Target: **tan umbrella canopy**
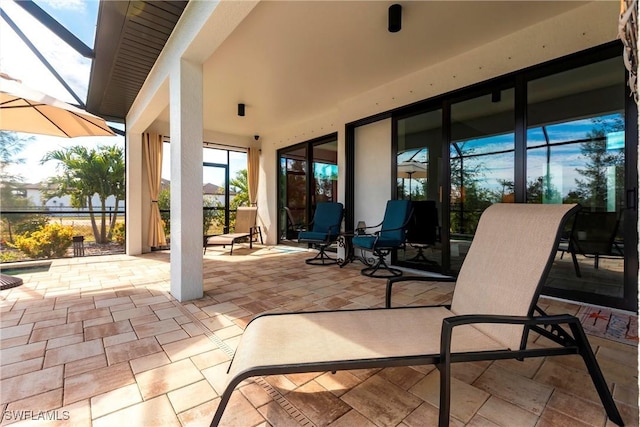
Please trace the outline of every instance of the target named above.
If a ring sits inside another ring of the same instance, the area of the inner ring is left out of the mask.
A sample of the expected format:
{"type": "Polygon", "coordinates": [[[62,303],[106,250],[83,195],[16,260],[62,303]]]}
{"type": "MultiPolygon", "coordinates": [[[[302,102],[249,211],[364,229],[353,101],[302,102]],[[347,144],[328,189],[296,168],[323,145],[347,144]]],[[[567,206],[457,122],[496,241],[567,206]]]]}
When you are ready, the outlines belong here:
{"type": "Polygon", "coordinates": [[[427,167],[426,163],[419,162],[411,160],[399,163],[397,167],[398,174],[398,178],[406,178],[410,179],[425,178],[427,177],[427,167]]]}
{"type": "Polygon", "coordinates": [[[411,200],[411,189],[412,179],[427,178],[427,167],[426,163],[411,160],[409,161],[402,162],[397,165],[397,177],[404,179],[409,179],[409,197],[411,200]]]}
{"type": "Polygon", "coordinates": [[[0,130],[22,132],[65,137],[94,136],[111,136],[115,135],[103,119],[48,95],[24,86],[20,81],[0,72],[0,130]]]}

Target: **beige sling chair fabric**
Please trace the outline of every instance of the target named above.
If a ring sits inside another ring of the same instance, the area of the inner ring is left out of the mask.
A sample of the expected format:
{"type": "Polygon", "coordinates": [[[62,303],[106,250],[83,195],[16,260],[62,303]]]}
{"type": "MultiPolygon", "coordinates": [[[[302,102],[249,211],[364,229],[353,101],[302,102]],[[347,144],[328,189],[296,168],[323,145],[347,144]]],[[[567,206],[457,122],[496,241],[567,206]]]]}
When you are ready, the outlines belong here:
{"type": "Polygon", "coordinates": [[[242,239],[249,238],[250,247],[252,247],[254,237],[258,232],[256,225],[257,213],[257,207],[237,207],[236,220],[233,234],[230,233],[208,237],[205,241],[204,251],[206,254],[206,246],[222,246],[231,245],[230,255],[233,253],[233,245],[238,241],[242,239]]]}
{"type": "MultiPolygon", "coordinates": [[[[394,366],[404,366],[435,363],[441,373],[440,426],[449,425],[450,383],[450,363],[472,360],[485,360],[579,353],[584,357],[594,380],[610,418],[618,424],[622,423],[590,347],[580,342],[587,341],[576,317],[564,315],[534,318],[535,304],[554,258],[562,224],[575,209],[575,205],[496,204],[490,207],[483,213],[473,241],[457,280],[451,310],[445,306],[270,314],[257,317],[247,325],[231,362],[226,380],[226,387],[211,425],[217,425],[234,388],[243,380],[251,376],[394,366]],[[569,323],[575,340],[568,333],[559,349],[526,349],[528,328],[536,330],[534,324],[550,325],[569,323]],[[496,323],[517,322],[523,322],[518,325],[496,323]],[[592,372],[595,363],[597,373],[592,372]]],[[[389,279],[387,291],[390,296],[392,282],[414,280],[410,277],[389,279]]]]}

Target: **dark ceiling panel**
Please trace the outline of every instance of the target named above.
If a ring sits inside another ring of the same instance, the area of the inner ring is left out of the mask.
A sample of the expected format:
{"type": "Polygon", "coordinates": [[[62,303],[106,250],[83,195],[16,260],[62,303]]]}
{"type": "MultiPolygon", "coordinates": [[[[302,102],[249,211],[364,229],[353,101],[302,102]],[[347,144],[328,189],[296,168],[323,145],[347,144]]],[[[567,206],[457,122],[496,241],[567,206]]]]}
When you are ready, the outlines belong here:
{"type": "Polygon", "coordinates": [[[128,111],[187,4],[187,1],[109,1],[101,0],[99,10],[95,46],[95,58],[92,64],[87,101],[87,110],[109,120],[123,121],[128,111]]]}

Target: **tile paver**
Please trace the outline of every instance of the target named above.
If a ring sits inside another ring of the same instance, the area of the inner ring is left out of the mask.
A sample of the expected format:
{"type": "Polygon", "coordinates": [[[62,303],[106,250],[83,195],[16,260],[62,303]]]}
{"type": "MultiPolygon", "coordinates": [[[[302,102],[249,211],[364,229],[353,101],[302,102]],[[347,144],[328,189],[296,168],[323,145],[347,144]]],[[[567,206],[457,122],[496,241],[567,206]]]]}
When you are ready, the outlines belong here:
{"type": "MultiPolygon", "coordinates": [[[[55,260],[49,272],[24,275],[25,285],[0,292],[0,388],[4,409],[52,410],[67,417],[54,425],[183,425],[208,425],[218,403],[224,375],[232,353],[247,322],[254,316],[269,310],[280,311],[380,307],[384,300],[384,281],[361,277],[358,263],[341,268],[307,266],[303,260],[309,256],[306,251],[258,247],[252,251],[242,247],[231,257],[213,252],[204,256],[204,298],[179,304],[169,295],[169,256],[163,251],[136,257],[121,255],[55,260]]],[[[245,381],[233,394],[220,426],[271,425],[281,427],[302,425],[308,421],[317,426],[433,426],[438,415],[438,371],[432,366],[409,367],[271,376],[245,381]]],[[[535,426],[610,426],[580,357],[454,364],[451,425],[472,427],[502,425],[535,426]]],[[[589,336],[627,426],[638,424],[637,347],[589,336]]],[[[453,285],[431,283],[421,287],[403,283],[395,288],[394,304],[432,304],[450,301],[453,285]]],[[[545,299],[542,304],[549,313],[577,312],[578,305],[545,299]]],[[[545,340],[532,336],[533,345],[548,345],[545,340]]],[[[19,425],[46,425],[31,419],[19,425]]]]}

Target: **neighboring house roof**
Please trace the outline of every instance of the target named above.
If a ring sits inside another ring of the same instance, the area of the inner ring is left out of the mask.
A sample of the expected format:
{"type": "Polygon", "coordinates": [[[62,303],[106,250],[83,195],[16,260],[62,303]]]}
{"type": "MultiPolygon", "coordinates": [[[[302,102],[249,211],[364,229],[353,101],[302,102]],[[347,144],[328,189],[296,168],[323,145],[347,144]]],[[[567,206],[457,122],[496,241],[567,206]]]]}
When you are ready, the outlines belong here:
{"type": "Polygon", "coordinates": [[[87,100],[87,110],[104,118],[119,121],[123,120],[187,4],[187,1],[100,1],[95,43],[95,58],[92,64],[87,100]]]}
{"type": "Polygon", "coordinates": [[[203,194],[208,195],[215,195],[224,194],[223,189],[219,186],[218,186],[214,184],[208,183],[203,186],[203,194]]]}
{"type": "MultiPolygon", "coordinates": [[[[211,183],[207,183],[203,185],[203,195],[220,195],[224,194],[224,189],[217,185],[211,183]]],[[[170,181],[163,178],[161,181],[161,188],[166,189],[170,188],[170,181]]],[[[236,191],[230,191],[228,195],[232,196],[236,195],[236,191]]]]}

